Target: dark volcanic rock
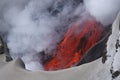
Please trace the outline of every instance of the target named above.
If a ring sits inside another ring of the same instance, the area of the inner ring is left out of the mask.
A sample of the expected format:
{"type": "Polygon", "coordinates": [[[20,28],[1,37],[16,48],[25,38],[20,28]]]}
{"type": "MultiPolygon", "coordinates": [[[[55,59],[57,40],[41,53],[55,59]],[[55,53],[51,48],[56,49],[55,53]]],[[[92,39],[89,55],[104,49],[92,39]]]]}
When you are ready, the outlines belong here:
{"type": "Polygon", "coordinates": [[[5,54],[6,58],[6,60],[7,62],[12,60],[12,59],[9,53],[9,50],[6,43],[3,41],[2,37],[0,37],[0,54],[5,54]]]}
{"type": "Polygon", "coordinates": [[[109,37],[111,33],[111,29],[107,29],[105,33],[103,34],[103,38],[96,44],[91,48],[90,48],[86,54],[77,65],[78,66],[85,63],[88,63],[97,59],[101,57],[102,57],[102,61],[103,63],[107,60],[106,53],[107,53],[106,48],[106,44],[109,37]],[[104,35],[105,35],[105,36],[104,37],[104,35]]]}

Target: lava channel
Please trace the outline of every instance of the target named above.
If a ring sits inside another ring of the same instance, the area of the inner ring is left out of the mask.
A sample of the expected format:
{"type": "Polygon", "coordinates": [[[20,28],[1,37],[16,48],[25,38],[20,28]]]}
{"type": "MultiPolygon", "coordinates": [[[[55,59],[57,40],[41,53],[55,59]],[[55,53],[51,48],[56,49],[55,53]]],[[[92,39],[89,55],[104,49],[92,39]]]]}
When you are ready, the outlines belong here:
{"type": "Polygon", "coordinates": [[[95,21],[97,20],[85,20],[87,21],[82,21],[84,22],[77,24],[79,23],[73,23],[71,27],[68,30],[65,35],[63,39],[58,45],[56,49],[56,55],[52,58],[44,63],[44,69],[47,71],[52,71],[62,69],[64,69],[77,65],[78,63],[90,48],[94,46],[101,38],[102,36],[103,31],[104,33],[104,27],[99,23],[95,21]]]}

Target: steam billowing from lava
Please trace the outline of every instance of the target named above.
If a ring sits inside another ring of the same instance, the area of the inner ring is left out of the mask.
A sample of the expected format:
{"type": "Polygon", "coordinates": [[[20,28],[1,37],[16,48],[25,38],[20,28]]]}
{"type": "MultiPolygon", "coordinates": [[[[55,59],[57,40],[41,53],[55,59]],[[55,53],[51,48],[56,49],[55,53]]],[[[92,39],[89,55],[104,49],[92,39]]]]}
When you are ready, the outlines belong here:
{"type": "Polygon", "coordinates": [[[88,15],[92,15],[97,21],[102,23],[103,25],[107,25],[112,24],[112,23],[120,9],[120,0],[84,0],[83,4],[81,0],[0,0],[0,32],[7,44],[11,54],[12,58],[19,57],[22,59],[25,64],[26,68],[30,70],[38,70],[43,69],[42,64],[41,66],[40,62],[42,58],[42,53],[44,50],[44,53],[49,55],[50,52],[54,50],[59,42],[63,39],[64,35],[71,24],[78,20],[80,20],[82,16],[86,16],[83,18],[88,19],[88,20],[92,18],[88,15]]]}

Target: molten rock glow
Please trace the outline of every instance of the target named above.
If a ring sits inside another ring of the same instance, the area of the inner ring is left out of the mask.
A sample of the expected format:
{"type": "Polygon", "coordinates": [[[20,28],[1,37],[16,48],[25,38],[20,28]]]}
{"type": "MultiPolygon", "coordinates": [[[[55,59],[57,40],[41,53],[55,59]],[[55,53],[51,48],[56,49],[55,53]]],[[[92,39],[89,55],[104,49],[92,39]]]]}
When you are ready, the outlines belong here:
{"type": "Polygon", "coordinates": [[[70,29],[69,29],[65,35],[65,36],[61,43],[58,45],[56,50],[57,54],[50,60],[44,64],[45,71],[46,70],[55,70],[68,68],[77,64],[89,49],[98,42],[101,38],[102,34],[104,30],[104,29],[101,24],[98,23],[94,20],[85,20],[85,21],[78,23],[73,23],[73,24],[70,29]]]}

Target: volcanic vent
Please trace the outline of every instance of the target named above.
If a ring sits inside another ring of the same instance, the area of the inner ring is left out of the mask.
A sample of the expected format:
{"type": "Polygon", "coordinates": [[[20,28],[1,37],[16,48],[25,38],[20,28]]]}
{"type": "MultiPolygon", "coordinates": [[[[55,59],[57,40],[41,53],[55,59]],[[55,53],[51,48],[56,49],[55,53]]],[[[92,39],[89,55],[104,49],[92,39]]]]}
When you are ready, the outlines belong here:
{"type": "MultiPolygon", "coordinates": [[[[96,22],[95,18],[90,20],[85,20],[81,22],[77,22],[73,23],[66,33],[63,39],[57,46],[56,51],[55,49],[56,55],[48,61],[45,62],[44,65],[45,70],[55,70],[68,68],[76,65],[80,62],[83,57],[91,47],[93,47],[96,43],[100,41],[104,34],[103,35],[105,28],[100,23],[96,22]]],[[[90,55],[93,56],[95,55],[90,55]]],[[[102,53],[101,54],[102,56],[102,53]]]]}
{"type": "Polygon", "coordinates": [[[102,54],[105,48],[105,44],[109,35],[109,29],[108,25],[111,25],[120,9],[119,5],[120,1],[120,0],[66,0],[24,0],[16,1],[12,0],[11,4],[6,2],[2,2],[6,4],[2,4],[8,6],[1,6],[0,9],[0,14],[2,14],[2,16],[0,16],[0,32],[9,49],[9,53],[7,57],[11,57],[10,60],[15,58],[18,57],[25,63],[25,68],[29,70],[48,70],[46,71],[64,69],[79,65],[81,64],[90,62],[97,59],[102,56],[102,54]],[[15,5],[18,4],[20,5],[15,5]]]}

